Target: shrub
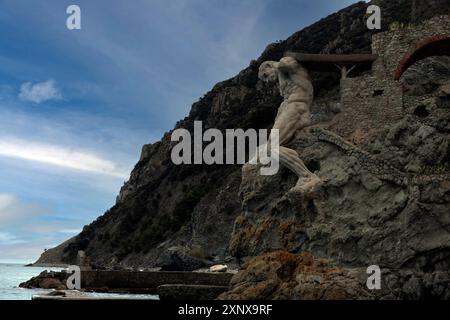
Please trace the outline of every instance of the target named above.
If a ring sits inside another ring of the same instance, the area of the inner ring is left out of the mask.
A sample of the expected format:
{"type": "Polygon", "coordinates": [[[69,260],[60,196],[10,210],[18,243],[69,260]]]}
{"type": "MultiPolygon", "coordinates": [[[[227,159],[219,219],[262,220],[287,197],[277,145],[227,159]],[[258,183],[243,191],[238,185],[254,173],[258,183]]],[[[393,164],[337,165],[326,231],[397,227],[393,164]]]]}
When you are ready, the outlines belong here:
{"type": "Polygon", "coordinates": [[[183,224],[190,220],[193,211],[201,199],[206,193],[205,189],[200,188],[196,188],[187,192],[181,201],[177,203],[173,212],[174,220],[175,226],[174,224],[175,231],[179,230],[183,224]]]}
{"type": "Polygon", "coordinates": [[[414,28],[414,25],[411,23],[405,23],[397,21],[395,21],[389,25],[389,31],[404,30],[409,30],[414,28]]]}
{"type": "Polygon", "coordinates": [[[168,235],[178,231],[190,220],[194,209],[202,198],[210,189],[206,184],[205,186],[190,188],[184,188],[185,192],[184,196],[175,206],[172,215],[164,215],[156,219],[149,220],[142,228],[138,237],[133,242],[134,251],[147,253],[151,248],[167,239],[168,235]]]}

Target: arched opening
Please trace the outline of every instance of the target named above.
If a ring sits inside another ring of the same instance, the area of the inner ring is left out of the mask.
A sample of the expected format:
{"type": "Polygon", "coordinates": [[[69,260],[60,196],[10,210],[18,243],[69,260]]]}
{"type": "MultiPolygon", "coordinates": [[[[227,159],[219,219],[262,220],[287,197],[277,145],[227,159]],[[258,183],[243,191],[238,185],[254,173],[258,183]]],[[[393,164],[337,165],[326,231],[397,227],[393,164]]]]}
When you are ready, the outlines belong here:
{"type": "Polygon", "coordinates": [[[434,36],[419,42],[415,45],[413,49],[408,52],[400,62],[398,67],[394,75],[395,80],[399,80],[404,72],[413,64],[418,61],[426,58],[432,56],[441,56],[446,55],[450,56],[450,36],[434,36]]]}
{"type": "MultiPolygon", "coordinates": [[[[436,96],[442,85],[444,85],[450,81],[450,56],[430,56],[415,62],[410,66],[407,69],[402,75],[399,80],[402,85],[404,98],[409,97],[432,96],[436,96]]],[[[419,108],[415,111],[417,116],[425,116],[424,108],[419,108]]],[[[420,107],[419,103],[414,107],[420,107]]],[[[430,112],[429,108],[425,108],[430,112]]]]}

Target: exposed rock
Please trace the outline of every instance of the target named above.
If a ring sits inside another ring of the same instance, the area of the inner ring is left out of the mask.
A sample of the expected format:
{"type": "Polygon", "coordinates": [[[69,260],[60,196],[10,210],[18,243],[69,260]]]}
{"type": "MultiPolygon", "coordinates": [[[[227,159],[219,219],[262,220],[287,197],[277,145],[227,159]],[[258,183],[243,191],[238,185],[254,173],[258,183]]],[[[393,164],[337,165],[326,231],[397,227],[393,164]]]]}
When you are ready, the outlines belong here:
{"type": "Polygon", "coordinates": [[[39,275],[21,284],[18,286],[22,288],[33,289],[37,288],[44,289],[48,289],[65,290],[67,289],[66,285],[67,279],[69,275],[65,272],[52,272],[44,271],[39,275]]]}
{"type": "Polygon", "coordinates": [[[253,258],[246,263],[241,271],[232,278],[229,291],[219,296],[219,299],[269,299],[336,300],[348,299],[355,300],[361,299],[368,300],[388,300],[401,299],[405,300],[430,299],[437,299],[448,300],[450,296],[450,273],[446,271],[430,271],[424,272],[409,268],[397,269],[381,268],[381,289],[371,290],[367,289],[367,268],[344,267],[332,261],[318,258],[309,253],[291,254],[284,251],[276,251],[253,258]]]}
{"type": "Polygon", "coordinates": [[[56,279],[51,279],[43,279],[40,283],[40,288],[47,289],[53,289],[62,290],[66,289],[66,287],[60,280],[56,279]]]}
{"type": "MultiPolygon", "coordinates": [[[[64,250],[75,241],[76,237],[73,237],[60,245],[54,248],[47,250],[41,254],[40,259],[31,265],[38,267],[65,267],[69,264],[64,261],[64,250]]],[[[75,264],[76,260],[74,259],[71,263],[75,264]]]]}
{"type": "Polygon", "coordinates": [[[159,258],[157,263],[161,268],[162,271],[193,271],[212,264],[212,262],[190,255],[186,248],[182,247],[173,247],[166,250],[159,258]]]}
{"type": "Polygon", "coordinates": [[[307,252],[296,255],[283,251],[276,251],[253,258],[244,265],[242,270],[231,279],[231,290],[219,296],[219,299],[232,300],[251,300],[260,299],[264,300],[279,299],[288,299],[315,300],[319,299],[330,300],[361,299],[374,298],[368,291],[360,277],[361,271],[354,269],[346,269],[340,268],[326,260],[316,258],[307,252]]]}
{"type": "Polygon", "coordinates": [[[440,96],[441,96],[445,97],[450,96],[450,83],[449,83],[442,85],[440,88],[440,93],[439,91],[440,96]]]}
{"type": "MultiPolygon", "coordinates": [[[[385,289],[373,298],[388,299],[400,299],[445,298],[450,290],[445,281],[434,287],[431,279],[448,279],[448,269],[450,265],[450,205],[449,134],[437,125],[449,117],[430,108],[436,121],[425,124],[408,115],[390,126],[386,126],[383,132],[357,147],[342,138],[319,127],[300,132],[293,144],[306,162],[314,166],[318,175],[326,181],[321,193],[311,199],[290,199],[287,192],[295,180],[286,169],[275,176],[259,176],[256,167],[244,167],[240,191],[243,199],[243,212],[236,221],[230,246],[233,253],[240,257],[260,255],[272,250],[286,250],[292,253],[310,251],[320,257],[332,258],[341,268],[365,268],[373,264],[385,267],[385,289]]],[[[246,268],[235,277],[230,294],[235,292],[248,298],[240,283],[251,283],[251,277],[248,273],[254,274],[254,269],[246,268]]],[[[278,286],[272,275],[265,275],[267,281],[255,295],[262,295],[278,286]]],[[[435,90],[427,96],[431,99],[442,96],[442,90],[435,90]]],[[[443,79],[448,79],[450,74],[443,73],[443,79]]],[[[349,122],[347,128],[351,131],[353,123],[349,122]]]]}
{"type": "Polygon", "coordinates": [[[449,137],[410,122],[401,122],[405,131],[413,133],[405,135],[405,140],[399,137],[395,138],[395,147],[389,142],[377,142],[387,144],[377,158],[357,150],[343,150],[340,146],[319,141],[314,134],[303,132],[303,137],[297,140],[297,149],[307,161],[317,161],[320,165],[316,173],[323,179],[327,181],[317,198],[291,201],[286,195],[295,180],[289,172],[284,171],[274,176],[259,176],[256,167],[244,170],[241,188],[243,200],[243,213],[236,221],[230,246],[233,253],[239,257],[252,256],[275,250],[286,250],[290,252],[311,251],[320,256],[329,257],[346,264],[364,266],[375,264],[398,268],[411,264],[425,253],[431,257],[449,250],[450,233],[448,229],[450,222],[447,218],[449,213],[448,174],[435,168],[446,165],[447,161],[441,145],[449,142],[449,137]],[[414,148],[408,142],[416,136],[422,137],[414,148]],[[411,170],[411,164],[414,159],[419,160],[419,169],[411,170]],[[398,173],[400,178],[392,179],[393,172],[398,173]],[[405,172],[409,168],[412,173],[405,172]]]}

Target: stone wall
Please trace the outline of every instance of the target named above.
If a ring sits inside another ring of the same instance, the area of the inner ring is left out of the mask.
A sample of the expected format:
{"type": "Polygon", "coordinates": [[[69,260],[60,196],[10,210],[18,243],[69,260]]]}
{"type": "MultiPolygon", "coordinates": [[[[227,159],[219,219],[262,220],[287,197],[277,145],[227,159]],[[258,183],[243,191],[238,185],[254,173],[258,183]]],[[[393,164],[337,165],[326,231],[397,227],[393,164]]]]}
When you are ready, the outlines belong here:
{"type": "Polygon", "coordinates": [[[374,64],[375,68],[374,73],[379,73],[383,66],[387,77],[388,78],[393,78],[398,67],[404,57],[410,52],[416,49],[418,44],[420,44],[430,38],[438,36],[450,36],[450,15],[442,15],[425,21],[421,24],[412,26],[412,25],[400,26],[397,30],[393,30],[380,33],[374,34],[372,38],[372,52],[379,55],[382,62],[374,64]]]}
{"type": "Polygon", "coordinates": [[[382,129],[380,124],[390,124],[396,122],[404,116],[403,103],[403,97],[401,84],[391,79],[380,79],[371,75],[366,75],[361,77],[341,79],[341,111],[335,118],[329,129],[357,144],[371,136],[377,133],[379,129],[382,129]]]}
{"type": "Polygon", "coordinates": [[[136,290],[143,289],[150,290],[166,284],[180,284],[203,285],[208,285],[227,286],[233,274],[227,273],[177,272],[139,272],[117,271],[82,271],[81,278],[81,282],[82,288],[89,290],[114,289],[121,289],[136,290]]]}

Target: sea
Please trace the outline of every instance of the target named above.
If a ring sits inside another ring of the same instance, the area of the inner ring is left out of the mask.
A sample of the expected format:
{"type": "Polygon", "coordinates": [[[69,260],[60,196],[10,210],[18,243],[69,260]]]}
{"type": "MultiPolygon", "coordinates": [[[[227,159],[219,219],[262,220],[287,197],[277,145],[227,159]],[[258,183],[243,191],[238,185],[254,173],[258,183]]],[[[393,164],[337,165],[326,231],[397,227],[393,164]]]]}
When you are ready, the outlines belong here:
{"type": "MultiPolygon", "coordinates": [[[[0,300],[31,300],[33,295],[45,294],[50,292],[53,290],[35,289],[27,289],[19,288],[19,284],[28,280],[38,275],[45,270],[54,271],[61,271],[61,268],[26,267],[20,264],[0,264],[0,300]]],[[[158,295],[135,295],[115,294],[93,293],[85,293],[79,292],[78,295],[111,298],[119,298],[153,300],[158,300],[158,295]]]]}

